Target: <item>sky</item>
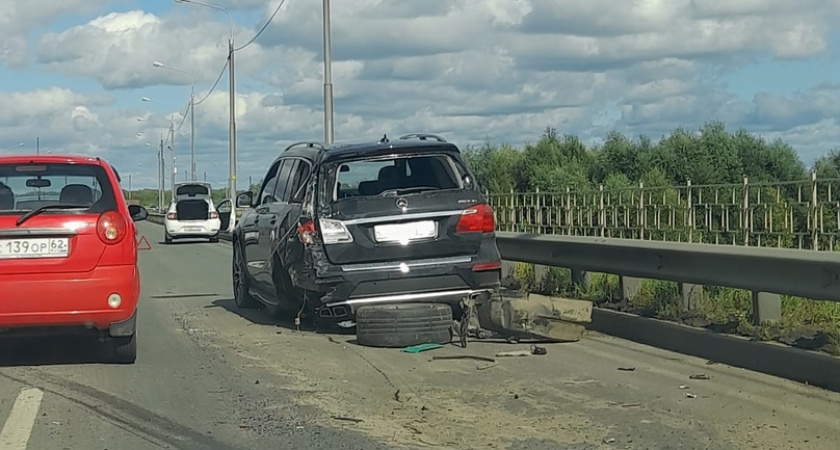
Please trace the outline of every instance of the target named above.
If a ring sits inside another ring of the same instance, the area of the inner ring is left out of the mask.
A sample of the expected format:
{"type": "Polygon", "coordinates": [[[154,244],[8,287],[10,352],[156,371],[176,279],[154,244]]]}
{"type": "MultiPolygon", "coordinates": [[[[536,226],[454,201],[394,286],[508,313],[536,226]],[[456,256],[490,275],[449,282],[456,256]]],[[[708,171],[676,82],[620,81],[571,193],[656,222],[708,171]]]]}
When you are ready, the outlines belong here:
{"type": "MultiPolygon", "coordinates": [[[[460,146],[489,142],[518,145],[535,141],[548,126],[596,145],[610,130],[658,138],[679,126],[695,130],[708,120],[723,120],[731,131],[741,127],[770,139],[781,138],[793,145],[806,165],[840,144],[840,29],[830,26],[840,20],[840,0],[332,0],[331,23],[336,142],[362,141],[417,132],[437,133],[460,146]]],[[[110,161],[135,188],[157,186],[156,160],[162,134],[172,122],[177,128],[174,147],[179,182],[189,169],[190,119],[184,120],[192,84],[196,88],[195,139],[196,178],[224,187],[228,176],[229,88],[225,67],[228,38],[233,31],[235,55],[238,188],[260,179],[269,164],[290,142],[324,139],[321,0],[285,0],[269,26],[249,45],[282,0],[214,0],[231,15],[210,7],[167,0],[0,0],[0,154],[36,152],[36,139],[42,152],[98,155],[110,161]]],[[[170,170],[171,151],[166,149],[166,166],[170,170]]]]}

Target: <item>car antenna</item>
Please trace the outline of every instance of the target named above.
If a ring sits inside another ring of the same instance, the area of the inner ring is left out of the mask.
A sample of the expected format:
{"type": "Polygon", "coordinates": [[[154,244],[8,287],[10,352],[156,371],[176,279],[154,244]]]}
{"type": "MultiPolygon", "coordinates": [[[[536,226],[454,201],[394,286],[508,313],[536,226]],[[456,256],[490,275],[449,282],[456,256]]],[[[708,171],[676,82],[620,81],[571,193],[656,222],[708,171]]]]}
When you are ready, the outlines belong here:
{"type": "Polygon", "coordinates": [[[384,134],[382,138],[379,142],[380,143],[388,143],[389,141],[387,134],[384,134]]]}

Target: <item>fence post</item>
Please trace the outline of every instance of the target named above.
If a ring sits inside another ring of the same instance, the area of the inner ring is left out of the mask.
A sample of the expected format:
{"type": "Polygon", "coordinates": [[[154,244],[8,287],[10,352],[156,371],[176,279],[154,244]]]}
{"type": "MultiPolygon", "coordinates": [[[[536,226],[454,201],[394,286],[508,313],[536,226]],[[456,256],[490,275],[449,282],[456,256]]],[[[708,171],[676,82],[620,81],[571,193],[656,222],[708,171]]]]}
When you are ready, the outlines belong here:
{"type": "Polygon", "coordinates": [[[811,240],[812,250],[819,251],[819,213],[818,202],[817,179],[816,171],[811,171],[811,192],[809,205],[811,220],[809,221],[811,226],[810,234],[811,240]]]}
{"type": "Polygon", "coordinates": [[[604,194],[604,188],[603,184],[599,184],[599,219],[600,237],[605,237],[606,219],[605,203],[604,194]]]}
{"type": "Polygon", "coordinates": [[[639,182],[639,200],[638,209],[637,224],[639,227],[639,239],[645,239],[646,213],[645,207],[644,188],[644,182],[639,182]]]}
{"type": "Polygon", "coordinates": [[[744,246],[749,246],[749,192],[748,177],[745,176],[743,179],[743,198],[742,205],[741,224],[743,235],[744,242],[743,243],[744,246]]]}

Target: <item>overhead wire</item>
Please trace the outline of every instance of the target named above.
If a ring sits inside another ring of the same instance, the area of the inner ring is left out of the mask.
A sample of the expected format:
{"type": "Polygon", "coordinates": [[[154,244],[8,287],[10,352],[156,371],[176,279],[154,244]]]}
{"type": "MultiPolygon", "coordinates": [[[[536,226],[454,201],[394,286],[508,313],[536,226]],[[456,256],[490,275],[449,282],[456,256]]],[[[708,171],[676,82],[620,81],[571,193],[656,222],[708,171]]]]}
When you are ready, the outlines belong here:
{"type": "Polygon", "coordinates": [[[245,48],[257,40],[260,36],[267,28],[271,23],[282,7],[285,3],[286,0],[281,0],[280,2],[272,14],[260,30],[256,33],[254,37],[245,44],[239,47],[234,49],[234,51],[239,51],[245,48]]]}
{"type": "MultiPolygon", "coordinates": [[[[177,133],[185,123],[187,117],[187,113],[192,114],[194,111],[190,108],[200,104],[207,100],[217,87],[223,75],[228,68],[230,63],[230,58],[227,58],[225,63],[212,86],[205,96],[200,100],[193,103],[188,102],[179,125],[173,130],[177,133]]],[[[281,0],[280,2],[266,22],[256,34],[245,44],[237,48],[232,49],[235,51],[240,51],[247,47],[256,41],[272,22],[282,7],[286,2],[286,0],[281,0]]],[[[168,142],[172,137],[167,137],[168,142]]]]}

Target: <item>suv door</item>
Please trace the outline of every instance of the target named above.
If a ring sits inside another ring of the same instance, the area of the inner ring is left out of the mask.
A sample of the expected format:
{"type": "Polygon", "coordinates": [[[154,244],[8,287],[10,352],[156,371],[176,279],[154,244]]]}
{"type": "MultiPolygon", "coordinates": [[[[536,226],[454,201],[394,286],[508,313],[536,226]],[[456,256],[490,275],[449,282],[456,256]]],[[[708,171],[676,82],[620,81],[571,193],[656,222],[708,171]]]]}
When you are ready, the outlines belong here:
{"type": "Polygon", "coordinates": [[[277,235],[283,237],[282,241],[278,238],[276,251],[284,271],[288,273],[294,266],[302,262],[303,248],[297,231],[302,213],[303,201],[307,183],[312,169],[311,163],[300,158],[295,166],[289,181],[287,189],[287,207],[283,217],[278,226],[277,235]]]}
{"type": "Polygon", "coordinates": [[[276,242],[285,238],[278,234],[278,224],[285,216],[288,205],[287,189],[292,172],[298,160],[283,157],[279,162],[275,186],[270,201],[259,206],[256,211],[258,215],[257,224],[257,230],[259,234],[259,241],[257,253],[261,262],[261,270],[255,272],[254,280],[258,288],[269,293],[275,293],[272,274],[273,270],[273,255],[276,248],[276,242]]]}
{"type": "Polygon", "coordinates": [[[258,201],[253,214],[248,215],[247,218],[240,223],[243,256],[246,262],[246,267],[251,279],[256,280],[257,276],[264,268],[263,266],[266,259],[265,254],[260,245],[259,232],[259,225],[262,214],[261,212],[266,210],[268,205],[274,202],[274,193],[277,181],[278,170],[283,161],[278,159],[270,168],[265,176],[265,180],[258,195],[258,201]]]}

